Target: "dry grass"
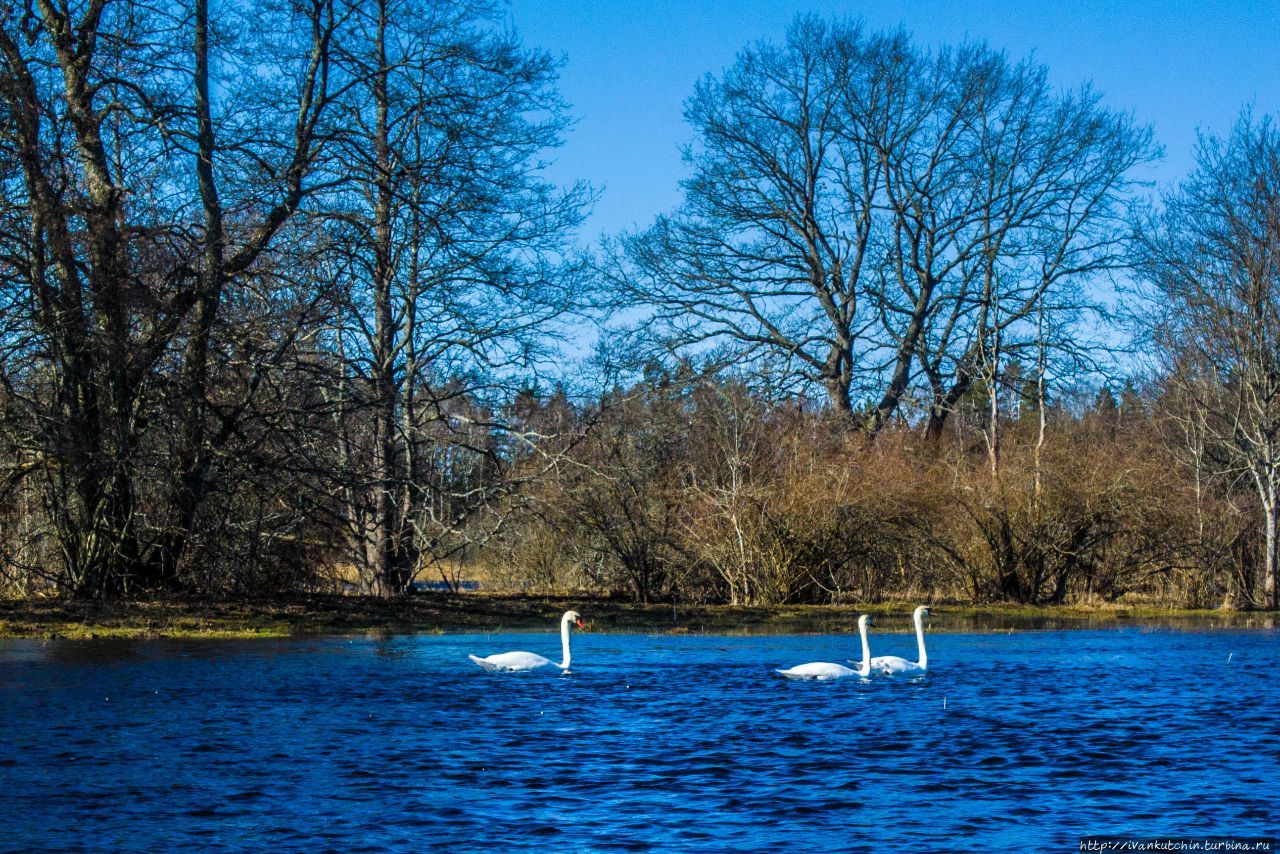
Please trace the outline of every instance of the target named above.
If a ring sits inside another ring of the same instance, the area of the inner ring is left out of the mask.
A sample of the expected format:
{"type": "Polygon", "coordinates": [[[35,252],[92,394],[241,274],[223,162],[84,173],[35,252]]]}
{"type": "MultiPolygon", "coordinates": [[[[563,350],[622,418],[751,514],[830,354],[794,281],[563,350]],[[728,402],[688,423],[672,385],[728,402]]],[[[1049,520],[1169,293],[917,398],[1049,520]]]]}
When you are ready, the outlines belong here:
{"type": "MultiPolygon", "coordinates": [[[[311,634],[340,634],[379,631],[399,633],[482,630],[489,631],[549,628],[564,610],[578,609],[593,632],[748,633],[823,633],[852,631],[858,613],[877,614],[879,631],[909,631],[912,603],[838,606],[794,606],[760,607],[641,605],[601,598],[488,594],[427,594],[395,600],[333,595],[311,595],[264,599],[213,601],[193,598],[173,597],[105,603],[63,599],[0,599],[0,636],[57,638],[158,637],[274,637],[311,634]]],[[[1114,626],[1126,623],[1192,627],[1275,626],[1274,612],[1182,611],[1168,609],[998,606],[980,607],[940,604],[933,607],[932,629],[937,630],[993,631],[1114,626]]]]}

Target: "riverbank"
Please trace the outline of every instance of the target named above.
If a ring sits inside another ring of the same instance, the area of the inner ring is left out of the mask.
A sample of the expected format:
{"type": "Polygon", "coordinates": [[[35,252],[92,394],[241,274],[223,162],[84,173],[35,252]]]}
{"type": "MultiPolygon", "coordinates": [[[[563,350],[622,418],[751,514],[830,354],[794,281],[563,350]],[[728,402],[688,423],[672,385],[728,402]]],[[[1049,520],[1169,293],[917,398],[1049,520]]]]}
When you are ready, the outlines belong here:
{"type": "MultiPolygon", "coordinates": [[[[857,613],[875,614],[880,631],[908,630],[912,603],[885,603],[872,605],[759,607],[642,605],[600,598],[430,593],[391,601],[368,597],[321,595],[221,601],[176,597],[110,602],[57,599],[0,599],[0,637],[89,638],[136,637],[276,637],[313,634],[394,633],[535,630],[553,628],[558,615],[571,608],[581,611],[590,631],[625,632],[738,634],[747,633],[823,633],[851,631],[857,613]]],[[[1131,624],[1188,628],[1275,627],[1278,614],[1267,612],[1167,609],[1144,607],[1033,607],[1013,605],[971,605],[939,603],[933,606],[932,630],[993,631],[1104,627],[1131,624]]]]}

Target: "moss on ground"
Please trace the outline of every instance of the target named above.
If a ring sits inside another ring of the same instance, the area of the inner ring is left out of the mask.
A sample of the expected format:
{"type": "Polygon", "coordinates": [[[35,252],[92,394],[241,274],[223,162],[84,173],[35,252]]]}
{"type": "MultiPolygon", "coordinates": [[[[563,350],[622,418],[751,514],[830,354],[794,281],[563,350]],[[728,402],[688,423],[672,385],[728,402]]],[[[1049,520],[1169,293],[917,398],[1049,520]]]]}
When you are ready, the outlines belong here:
{"type": "MultiPolygon", "coordinates": [[[[752,633],[819,633],[852,631],[858,613],[875,614],[879,631],[909,631],[912,602],[838,606],[794,605],[767,607],[642,605],[601,598],[483,594],[432,593],[396,600],[334,595],[315,595],[257,599],[218,600],[178,597],[99,602],[64,599],[0,599],[0,637],[89,638],[243,638],[376,632],[401,633],[546,629],[567,609],[578,609],[592,631],[735,634],[752,633]]],[[[933,605],[933,631],[997,631],[1111,626],[1131,624],[1196,628],[1275,626],[1274,613],[1167,609],[1147,606],[1117,607],[940,604],[933,605]]]]}

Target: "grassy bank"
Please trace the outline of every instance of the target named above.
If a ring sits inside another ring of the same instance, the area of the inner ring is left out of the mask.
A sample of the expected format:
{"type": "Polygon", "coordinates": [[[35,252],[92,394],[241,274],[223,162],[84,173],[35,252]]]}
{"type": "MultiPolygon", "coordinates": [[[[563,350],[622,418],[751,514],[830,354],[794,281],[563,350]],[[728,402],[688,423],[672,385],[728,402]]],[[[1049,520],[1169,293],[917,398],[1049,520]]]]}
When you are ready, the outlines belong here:
{"type": "MultiPolygon", "coordinates": [[[[817,633],[850,631],[858,613],[875,613],[880,631],[908,630],[912,602],[853,606],[791,606],[761,607],[642,605],[590,597],[571,598],[490,594],[427,594],[394,601],[363,597],[314,595],[267,599],[212,601],[174,597],[106,603],[56,599],[0,599],[0,637],[89,638],[134,637],[275,637],[331,633],[552,630],[559,615],[569,608],[580,610],[591,631],[737,634],[742,633],[817,633]]],[[[1143,607],[1033,607],[1009,605],[978,606],[940,603],[933,606],[933,631],[991,631],[1118,626],[1128,624],[1194,627],[1274,627],[1277,615],[1273,613],[1175,610],[1143,607]]]]}

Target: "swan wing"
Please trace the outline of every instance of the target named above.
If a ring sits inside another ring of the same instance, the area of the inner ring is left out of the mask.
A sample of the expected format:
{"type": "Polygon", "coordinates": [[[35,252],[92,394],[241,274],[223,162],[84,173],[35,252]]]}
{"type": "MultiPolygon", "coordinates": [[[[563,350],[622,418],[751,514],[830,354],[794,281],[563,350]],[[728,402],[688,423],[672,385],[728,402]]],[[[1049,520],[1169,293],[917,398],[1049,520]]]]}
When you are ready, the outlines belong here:
{"type": "Polygon", "coordinates": [[[533,653],[520,651],[514,651],[501,654],[496,654],[483,658],[473,655],[467,656],[475,663],[487,671],[496,672],[518,672],[532,670],[552,663],[549,659],[533,653]]]}
{"type": "Polygon", "coordinates": [[[872,658],[870,664],[871,672],[888,675],[926,672],[916,663],[897,656],[882,656],[872,658]]]}
{"type": "Polygon", "coordinates": [[[824,662],[814,662],[787,669],[779,669],[775,671],[788,679],[818,680],[823,681],[835,679],[857,674],[852,670],[839,664],[824,662]]]}

